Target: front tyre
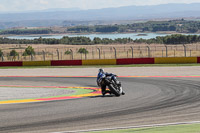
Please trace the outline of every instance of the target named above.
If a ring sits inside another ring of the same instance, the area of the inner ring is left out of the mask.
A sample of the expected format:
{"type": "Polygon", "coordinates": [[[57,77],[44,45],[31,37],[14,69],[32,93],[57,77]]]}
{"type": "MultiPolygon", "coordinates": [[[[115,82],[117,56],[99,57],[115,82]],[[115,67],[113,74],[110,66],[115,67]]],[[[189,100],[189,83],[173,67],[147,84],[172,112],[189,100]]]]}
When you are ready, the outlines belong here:
{"type": "Polygon", "coordinates": [[[110,90],[114,95],[119,97],[121,94],[119,90],[118,89],[114,89],[116,88],[112,85],[114,84],[110,84],[109,87],[110,90]]]}

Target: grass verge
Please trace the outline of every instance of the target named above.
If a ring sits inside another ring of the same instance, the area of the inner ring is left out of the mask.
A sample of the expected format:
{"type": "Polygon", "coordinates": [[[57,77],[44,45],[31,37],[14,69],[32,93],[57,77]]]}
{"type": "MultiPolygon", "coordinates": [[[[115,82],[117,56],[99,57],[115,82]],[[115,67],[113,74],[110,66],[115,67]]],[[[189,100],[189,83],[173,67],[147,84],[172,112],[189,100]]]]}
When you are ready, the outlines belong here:
{"type": "Polygon", "coordinates": [[[191,125],[180,125],[170,126],[160,127],[144,128],[127,129],[121,130],[116,130],[104,131],[88,132],[91,133],[200,133],[200,124],[193,124],[191,125]]]}
{"type": "Polygon", "coordinates": [[[101,68],[99,67],[103,68],[102,67],[106,68],[113,67],[173,67],[188,66],[200,66],[200,64],[199,64],[193,63],[195,64],[139,64],[123,65],[92,65],[76,66],[27,66],[11,67],[0,67],[0,69],[26,69],[41,68],[101,68]]]}

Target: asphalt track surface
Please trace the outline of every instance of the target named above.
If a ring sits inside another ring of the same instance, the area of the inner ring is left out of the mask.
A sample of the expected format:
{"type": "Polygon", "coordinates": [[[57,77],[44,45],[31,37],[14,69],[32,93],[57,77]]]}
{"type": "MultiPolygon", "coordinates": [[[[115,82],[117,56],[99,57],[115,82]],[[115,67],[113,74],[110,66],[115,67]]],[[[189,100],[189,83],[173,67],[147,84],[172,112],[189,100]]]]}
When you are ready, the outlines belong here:
{"type": "MultiPolygon", "coordinates": [[[[111,128],[143,125],[181,122],[200,121],[200,78],[164,78],[160,77],[154,78],[149,77],[145,78],[119,78],[127,95],[121,97],[109,96],[110,95],[104,97],[100,96],[89,97],[80,99],[54,101],[34,103],[12,104],[0,105],[0,133],[21,132],[60,132],[65,131],[65,132],[82,130],[111,128]]],[[[69,86],[96,87],[95,78],[85,78],[43,77],[40,78],[36,77],[0,77],[0,85],[28,85],[69,86]]]]}

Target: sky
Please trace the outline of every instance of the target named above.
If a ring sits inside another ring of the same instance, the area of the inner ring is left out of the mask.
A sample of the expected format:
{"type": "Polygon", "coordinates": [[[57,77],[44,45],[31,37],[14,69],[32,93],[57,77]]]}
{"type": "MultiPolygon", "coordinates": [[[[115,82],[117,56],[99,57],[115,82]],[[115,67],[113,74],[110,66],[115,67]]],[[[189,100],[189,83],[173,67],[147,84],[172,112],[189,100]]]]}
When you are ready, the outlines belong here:
{"type": "Polygon", "coordinates": [[[200,0],[0,0],[0,13],[5,12],[17,12],[33,10],[41,10],[55,8],[78,8],[86,10],[89,9],[98,9],[112,7],[118,7],[125,6],[138,5],[136,6],[145,5],[155,5],[171,3],[200,3],[200,0]]]}

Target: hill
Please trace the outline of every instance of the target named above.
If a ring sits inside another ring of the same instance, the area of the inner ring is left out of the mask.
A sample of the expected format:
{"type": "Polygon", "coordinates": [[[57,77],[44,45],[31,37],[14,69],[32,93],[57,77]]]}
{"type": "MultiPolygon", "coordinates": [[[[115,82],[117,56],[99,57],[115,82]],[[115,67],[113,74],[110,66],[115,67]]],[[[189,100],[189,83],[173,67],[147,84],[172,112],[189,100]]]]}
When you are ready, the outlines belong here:
{"type": "MultiPolygon", "coordinates": [[[[44,27],[47,22],[48,26],[61,25],[63,24],[60,21],[110,21],[131,20],[143,20],[156,19],[160,19],[169,18],[167,19],[182,18],[193,17],[195,18],[200,17],[200,3],[194,3],[192,4],[168,4],[149,6],[130,6],[115,8],[110,8],[100,9],[90,10],[68,9],[55,9],[43,10],[35,12],[11,13],[6,13],[0,14],[0,28],[1,28],[5,27],[11,23],[7,23],[9,22],[16,22],[21,26],[29,26],[36,27],[39,25],[44,27]],[[27,24],[23,21],[29,22],[29,24],[27,24]],[[18,22],[23,22],[23,24],[22,25],[18,22]],[[30,21],[37,21],[37,23],[33,22],[30,21]],[[56,23],[56,21],[59,21],[59,23],[56,23]],[[42,24],[39,23],[41,22],[42,24]]],[[[10,27],[12,26],[7,26],[10,27]]]]}

